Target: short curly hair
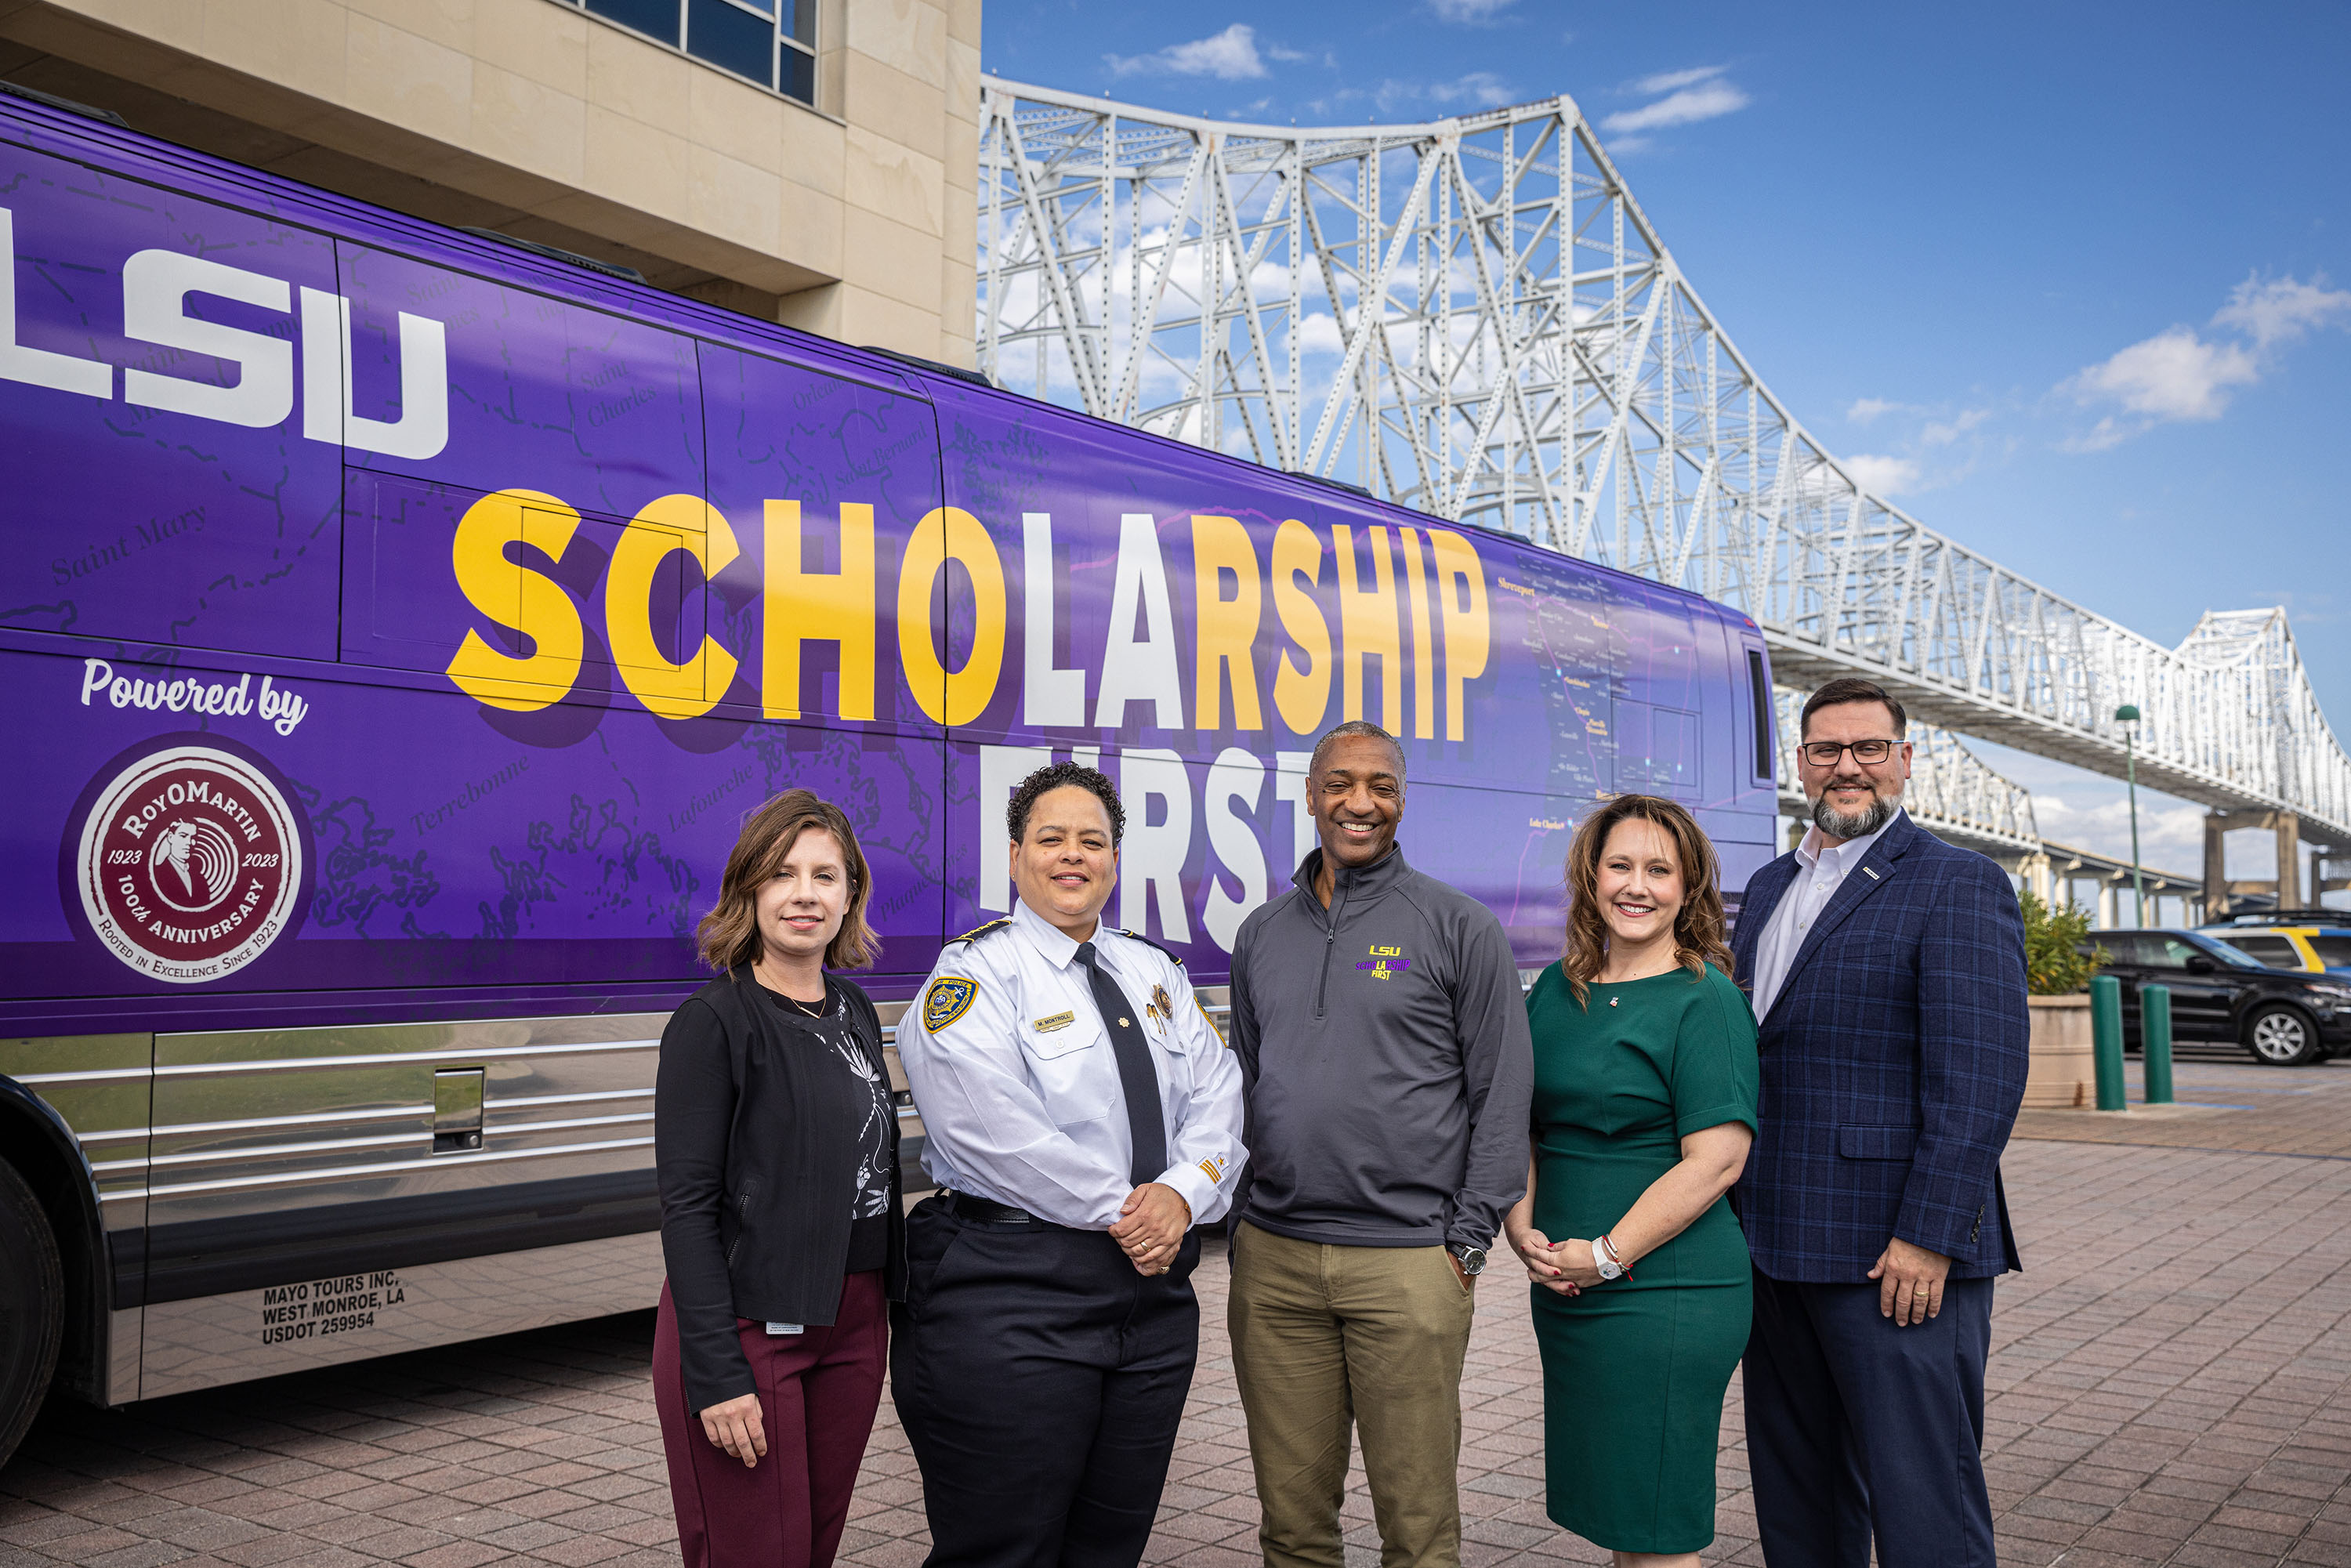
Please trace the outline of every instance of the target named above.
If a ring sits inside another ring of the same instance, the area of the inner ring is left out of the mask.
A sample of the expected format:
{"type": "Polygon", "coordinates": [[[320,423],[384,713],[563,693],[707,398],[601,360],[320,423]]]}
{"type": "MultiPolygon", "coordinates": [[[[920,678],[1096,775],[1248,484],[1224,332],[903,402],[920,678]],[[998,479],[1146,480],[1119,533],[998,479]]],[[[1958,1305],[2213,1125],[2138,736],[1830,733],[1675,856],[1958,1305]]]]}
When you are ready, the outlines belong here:
{"type": "Polygon", "coordinates": [[[1110,821],[1113,846],[1122,841],[1125,815],[1116,789],[1111,779],[1100,770],[1071,761],[1061,761],[1038,768],[1023,779],[1015,789],[1008,805],[1006,821],[1011,842],[1022,842],[1033,804],[1044,794],[1058,788],[1077,787],[1092,792],[1102,802],[1110,821]]]}

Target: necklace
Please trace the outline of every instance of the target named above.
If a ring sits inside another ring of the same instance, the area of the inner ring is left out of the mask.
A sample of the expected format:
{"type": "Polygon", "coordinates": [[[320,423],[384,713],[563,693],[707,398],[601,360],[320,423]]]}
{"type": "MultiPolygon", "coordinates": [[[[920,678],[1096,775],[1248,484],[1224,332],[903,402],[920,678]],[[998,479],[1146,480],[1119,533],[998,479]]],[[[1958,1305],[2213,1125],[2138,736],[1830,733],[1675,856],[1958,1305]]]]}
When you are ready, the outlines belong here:
{"type": "Polygon", "coordinates": [[[772,993],[789,1004],[802,1015],[811,1019],[821,1019],[825,1014],[826,1009],[824,1003],[810,1004],[779,991],[772,993]]]}

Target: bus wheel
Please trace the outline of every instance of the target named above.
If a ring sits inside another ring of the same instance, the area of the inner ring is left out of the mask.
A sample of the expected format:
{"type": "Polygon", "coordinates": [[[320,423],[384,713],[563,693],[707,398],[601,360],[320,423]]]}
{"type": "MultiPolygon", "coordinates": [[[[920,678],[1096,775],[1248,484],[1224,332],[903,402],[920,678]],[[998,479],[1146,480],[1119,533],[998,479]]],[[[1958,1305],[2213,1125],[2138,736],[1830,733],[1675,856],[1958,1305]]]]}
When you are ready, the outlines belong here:
{"type": "Polygon", "coordinates": [[[11,1260],[0,1272],[0,1465],[5,1465],[33,1421],[51,1382],[62,1338],[64,1291],[59,1252],[43,1211],[32,1190],[13,1166],[0,1162],[0,1256],[11,1260]]]}

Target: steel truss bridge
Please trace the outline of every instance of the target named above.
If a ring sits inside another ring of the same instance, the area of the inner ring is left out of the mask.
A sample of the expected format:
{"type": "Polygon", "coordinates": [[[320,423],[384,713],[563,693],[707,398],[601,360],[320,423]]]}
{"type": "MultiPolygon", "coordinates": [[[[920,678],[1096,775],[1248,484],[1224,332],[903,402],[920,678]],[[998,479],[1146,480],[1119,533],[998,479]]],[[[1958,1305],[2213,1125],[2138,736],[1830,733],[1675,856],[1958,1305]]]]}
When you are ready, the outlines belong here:
{"type": "Polygon", "coordinates": [[[1417,125],[1303,130],[1223,123],[984,78],[979,158],[978,367],[999,384],[1274,467],[1347,480],[1424,513],[1491,527],[1740,607],[1764,630],[1781,679],[1801,687],[1852,673],[1880,682],[1929,724],[2120,777],[2126,755],[2116,706],[2138,707],[2137,773],[2148,786],[2210,807],[2298,817],[2304,839],[2351,847],[2351,766],[2315,700],[2282,609],[2209,613],[2179,648],[2167,648],[1999,566],[1865,491],[1763,384],[1683,274],[1570,97],[1417,125]]]}

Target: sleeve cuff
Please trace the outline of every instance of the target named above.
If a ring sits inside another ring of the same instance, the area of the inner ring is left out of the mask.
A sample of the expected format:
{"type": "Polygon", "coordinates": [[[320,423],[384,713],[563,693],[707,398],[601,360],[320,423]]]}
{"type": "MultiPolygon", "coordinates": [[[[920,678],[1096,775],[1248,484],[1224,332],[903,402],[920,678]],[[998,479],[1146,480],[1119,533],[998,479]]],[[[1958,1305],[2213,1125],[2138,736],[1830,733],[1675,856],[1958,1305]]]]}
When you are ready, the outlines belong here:
{"type": "Polygon", "coordinates": [[[1211,1180],[1199,1165],[1173,1166],[1155,1179],[1177,1193],[1190,1207],[1194,1223],[1200,1223],[1210,1209],[1220,1184],[1211,1180]]]}

